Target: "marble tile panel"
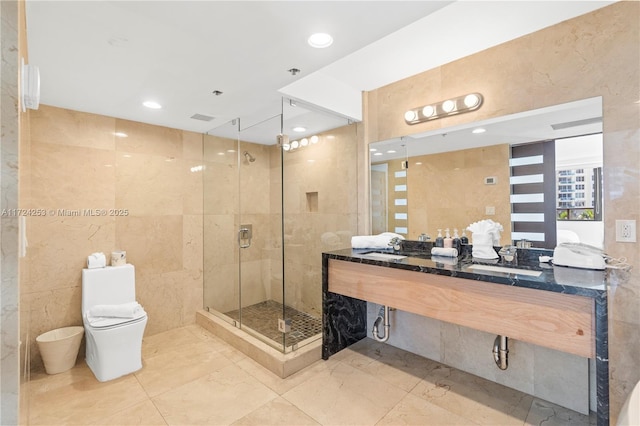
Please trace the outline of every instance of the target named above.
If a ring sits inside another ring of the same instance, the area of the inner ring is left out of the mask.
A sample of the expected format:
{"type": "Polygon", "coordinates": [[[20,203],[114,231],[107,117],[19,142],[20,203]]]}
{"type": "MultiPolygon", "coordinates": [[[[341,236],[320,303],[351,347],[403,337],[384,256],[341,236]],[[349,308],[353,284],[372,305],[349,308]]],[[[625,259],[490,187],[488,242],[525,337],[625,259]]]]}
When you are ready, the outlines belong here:
{"type": "MultiPolygon", "coordinates": [[[[112,414],[131,407],[146,400],[147,396],[133,374],[108,382],[98,382],[93,375],[88,378],[85,371],[81,380],[76,380],[71,384],[59,386],[54,390],[31,394],[31,402],[29,424],[34,425],[72,424],[85,425],[101,421],[112,414]]],[[[75,368],[82,368],[90,372],[86,366],[75,368]]]]}
{"type": "Polygon", "coordinates": [[[182,263],[184,268],[192,272],[194,277],[198,277],[202,278],[203,264],[203,216],[199,215],[183,215],[183,258],[182,263]]]}
{"type": "Polygon", "coordinates": [[[302,411],[284,399],[280,397],[267,403],[261,407],[232,424],[235,426],[256,426],[303,425],[320,425],[302,411]]]}
{"type": "Polygon", "coordinates": [[[230,360],[215,350],[213,346],[204,340],[194,344],[185,345],[181,347],[143,360],[143,368],[134,374],[150,398],[186,384],[214,372],[222,369],[232,364],[230,360]]]}
{"type": "Polygon", "coordinates": [[[135,215],[139,216],[176,215],[183,213],[185,195],[183,191],[185,187],[186,169],[184,161],[176,158],[156,155],[139,154],[128,152],[117,152],[116,159],[117,168],[116,172],[115,207],[119,209],[126,209],[129,215],[135,215]]]}
{"type": "Polygon", "coordinates": [[[183,270],[183,215],[165,215],[163,216],[132,216],[120,217],[116,218],[115,243],[118,249],[127,251],[127,262],[136,266],[137,277],[142,273],[152,273],[156,274],[166,272],[183,270]]]}
{"type": "MultiPolygon", "coordinates": [[[[403,311],[397,310],[390,312],[390,335],[388,344],[435,361],[441,361],[442,351],[441,332],[442,322],[433,319],[403,311]]],[[[380,305],[369,303],[367,305],[367,323],[372,325],[379,313],[380,305]]],[[[371,327],[368,327],[368,336],[371,337],[371,327]]]]}
{"type": "Polygon", "coordinates": [[[534,369],[533,374],[534,390],[531,394],[543,399],[553,401],[563,406],[584,414],[589,414],[589,359],[557,351],[539,346],[534,346],[534,369]]]}
{"type": "MultiPolygon", "coordinates": [[[[65,109],[41,104],[39,108],[29,112],[31,143],[36,144],[54,144],[113,151],[115,147],[115,119],[111,117],[65,109]]],[[[79,163],[70,161],[69,164],[77,165],[79,163]]]]}
{"type": "Polygon", "coordinates": [[[204,309],[209,308],[214,311],[223,312],[238,309],[239,303],[239,295],[238,264],[232,264],[212,265],[211,267],[205,264],[203,287],[204,309]]]}
{"type": "Polygon", "coordinates": [[[363,374],[353,367],[341,362],[312,377],[283,395],[285,399],[291,402],[321,424],[375,424],[408,393],[370,374],[363,374]],[[374,390],[385,389],[383,398],[374,390]]]}
{"type": "Polygon", "coordinates": [[[234,165],[205,161],[203,175],[203,210],[206,215],[213,215],[234,214],[238,212],[239,206],[239,184],[237,167],[234,165]]]}
{"type": "Polygon", "coordinates": [[[533,345],[518,341],[509,338],[508,370],[500,370],[495,364],[492,351],[496,335],[475,330],[443,322],[441,326],[442,334],[442,362],[447,365],[458,368],[467,372],[530,394],[534,394],[534,356],[535,350],[533,345]]]}
{"type": "Polygon", "coordinates": [[[235,216],[231,214],[225,214],[215,215],[205,214],[203,218],[203,247],[205,259],[204,266],[233,263],[238,261],[238,255],[237,236],[238,230],[235,216]]]}
{"type": "Polygon", "coordinates": [[[469,419],[456,414],[409,393],[381,419],[376,425],[387,425],[391,426],[410,425],[468,425],[479,424],[469,419]]]}
{"type": "Polygon", "coordinates": [[[210,135],[203,135],[203,159],[208,162],[215,162],[220,164],[237,165],[238,159],[238,139],[226,138],[210,135]]]}
{"type": "Polygon", "coordinates": [[[109,416],[94,423],[94,424],[99,425],[128,426],[166,426],[166,423],[157,409],[150,400],[146,400],[109,416]]]}
{"type": "Polygon", "coordinates": [[[31,187],[32,207],[38,209],[47,209],[47,215],[61,216],[74,214],[83,215],[82,211],[77,212],[78,209],[109,209],[115,206],[114,192],[116,188],[115,183],[115,157],[113,151],[100,150],[78,146],[34,143],[31,147],[31,187]]]}
{"type": "MultiPolygon", "coordinates": [[[[22,296],[22,302],[28,306],[30,310],[28,314],[30,320],[26,331],[28,335],[23,341],[23,345],[27,345],[29,349],[30,367],[32,371],[41,371],[44,366],[36,340],[39,335],[46,332],[57,328],[82,325],[81,302],[81,287],[61,288],[27,294],[22,296]]],[[[84,358],[84,352],[82,349],[78,356],[79,360],[84,358]]]]}
{"type": "Polygon", "coordinates": [[[201,162],[203,161],[203,147],[204,135],[200,133],[193,132],[187,131],[182,131],[182,145],[183,149],[182,158],[188,160],[197,160],[201,162]]]}
{"type": "Polygon", "coordinates": [[[95,252],[102,252],[106,255],[117,248],[115,240],[115,220],[111,217],[48,217],[31,218],[27,219],[27,232],[30,281],[26,287],[22,289],[23,294],[46,291],[61,288],[79,287],[81,283],[81,270],[86,267],[87,256],[95,252]]]}
{"type": "Polygon", "coordinates": [[[203,424],[231,424],[276,398],[277,394],[246,373],[236,365],[231,365],[209,375],[159,395],[152,400],[169,425],[188,424],[192,425],[203,424]]]}
{"type": "Polygon", "coordinates": [[[116,150],[119,153],[132,153],[143,154],[178,159],[182,158],[183,154],[183,131],[149,124],[120,119],[116,119],[116,131],[127,134],[127,137],[116,139],[116,150]]]}
{"type": "Polygon", "coordinates": [[[182,210],[184,214],[197,214],[202,215],[204,211],[203,202],[203,176],[204,170],[199,168],[204,166],[202,161],[190,160],[183,160],[181,164],[183,168],[183,176],[182,181],[183,185],[182,189],[183,199],[183,208],[182,210]]]}
{"type": "Polygon", "coordinates": [[[185,323],[184,318],[184,280],[189,275],[182,271],[162,273],[153,273],[147,269],[142,271],[136,271],[136,296],[137,300],[144,308],[148,315],[148,321],[145,330],[145,335],[151,335],[177,327],[181,326],[185,323]]]}
{"type": "Polygon", "coordinates": [[[634,386],[640,381],[640,370],[636,367],[640,365],[640,335],[637,324],[614,320],[609,323],[609,339],[610,345],[609,350],[610,407],[611,423],[615,424],[619,412],[634,386]]]}
{"type": "Polygon", "coordinates": [[[431,370],[425,379],[420,382],[410,393],[456,414],[478,423],[490,425],[499,424],[523,424],[532,402],[533,397],[518,391],[507,388],[487,380],[442,365],[441,367],[431,370]]]}

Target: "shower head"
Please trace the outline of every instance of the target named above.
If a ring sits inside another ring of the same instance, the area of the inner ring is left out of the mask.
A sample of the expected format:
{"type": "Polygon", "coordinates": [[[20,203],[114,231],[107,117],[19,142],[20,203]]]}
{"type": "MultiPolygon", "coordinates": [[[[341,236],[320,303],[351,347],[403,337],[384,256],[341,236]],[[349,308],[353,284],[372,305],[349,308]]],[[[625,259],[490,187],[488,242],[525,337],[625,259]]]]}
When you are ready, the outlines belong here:
{"type": "Polygon", "coordinates": [[[255,157],[252,156],[248,151],[244,151],[243,155],[244,155],[246,159],[250,162],[255,162],[255,157]]]}

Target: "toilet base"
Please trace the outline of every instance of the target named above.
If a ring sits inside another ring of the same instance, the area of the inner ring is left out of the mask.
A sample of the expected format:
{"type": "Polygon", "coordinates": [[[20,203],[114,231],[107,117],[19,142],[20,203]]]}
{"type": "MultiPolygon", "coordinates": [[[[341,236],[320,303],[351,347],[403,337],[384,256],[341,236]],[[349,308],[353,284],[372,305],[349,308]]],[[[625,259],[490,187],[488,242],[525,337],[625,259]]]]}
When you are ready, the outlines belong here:
{"type": "Polygon", "coordinates": [[[142,339],[147,320],[146,316],[144,319],[138,322],[108,329],[98,329],[85,325],[86,349],[86,362],[98,381],[103,382],[115,379],[142,369],[142,358],[141,353],[142,339]]]}

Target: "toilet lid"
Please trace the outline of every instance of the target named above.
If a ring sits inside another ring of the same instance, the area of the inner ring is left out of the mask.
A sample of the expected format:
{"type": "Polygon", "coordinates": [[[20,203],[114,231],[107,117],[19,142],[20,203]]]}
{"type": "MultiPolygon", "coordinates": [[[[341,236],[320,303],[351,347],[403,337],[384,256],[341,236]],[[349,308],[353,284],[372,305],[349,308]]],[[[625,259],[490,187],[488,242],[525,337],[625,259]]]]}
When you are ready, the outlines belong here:
{"type": "Polygon", "coordinates": [[[146,312],[142,309],[140,309],[133,318],[106,317],[92,317],[88,315],[86,316],[86,320],[89,325],[94,328],[105,328],[124,324],[138,321],[142,319],[147,316],[146,312]]]}

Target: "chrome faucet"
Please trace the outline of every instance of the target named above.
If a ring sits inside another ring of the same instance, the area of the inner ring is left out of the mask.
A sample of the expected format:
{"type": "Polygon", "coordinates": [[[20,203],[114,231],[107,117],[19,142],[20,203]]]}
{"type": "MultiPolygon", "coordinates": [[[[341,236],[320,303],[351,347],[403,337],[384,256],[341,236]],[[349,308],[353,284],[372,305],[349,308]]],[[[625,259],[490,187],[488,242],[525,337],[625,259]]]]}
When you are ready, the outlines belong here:
{"type": "Polygon", "coordinates": [[[421,242],[425,242],[430,241],[431,237],[427,234],[423,233],[418,237],[418,241],[421,242]]]}
{"type": "Polygon", "coordinates": [[[393,247],[394,250],[399,251],[401,247],[401,239],[397,237],[393,237],[389,242],[388,245],[393,247]]]}

